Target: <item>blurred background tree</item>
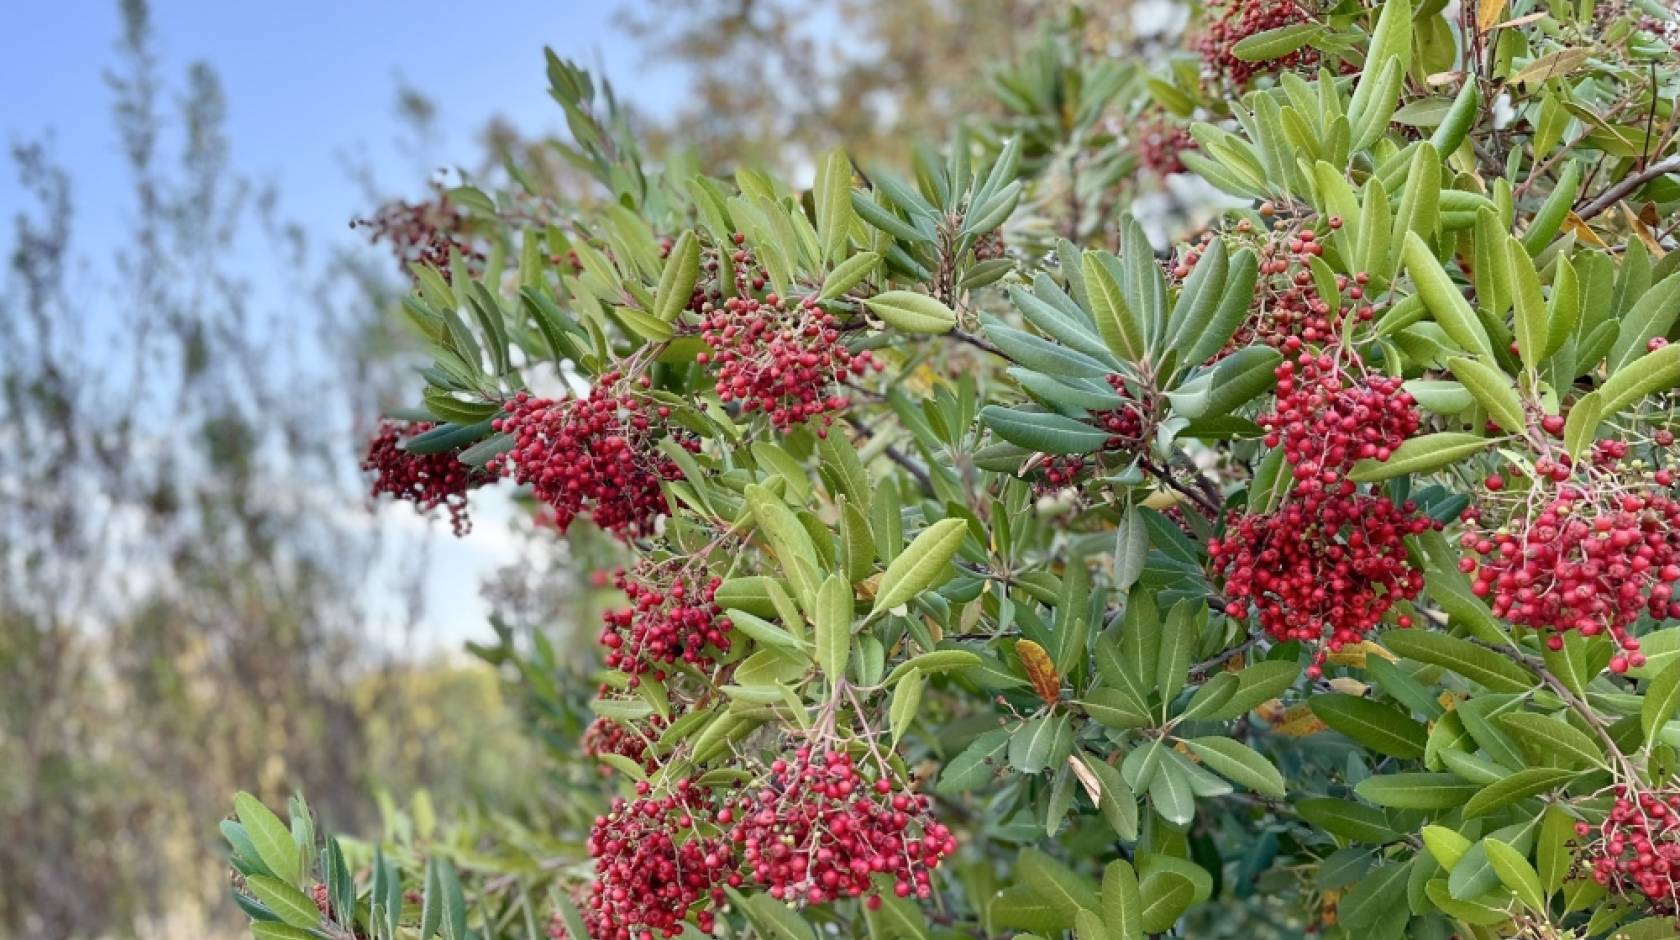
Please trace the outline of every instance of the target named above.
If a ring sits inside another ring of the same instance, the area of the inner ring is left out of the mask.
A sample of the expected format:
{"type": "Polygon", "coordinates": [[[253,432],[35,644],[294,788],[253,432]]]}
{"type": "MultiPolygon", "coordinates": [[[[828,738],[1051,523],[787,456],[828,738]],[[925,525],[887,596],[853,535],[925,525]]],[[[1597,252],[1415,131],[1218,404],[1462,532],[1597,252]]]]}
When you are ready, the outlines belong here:
{"type": "MultiPolygon", "coordinates": [[[[145,0],[121,0],[122,30],[106,70],[112,131],[126,167],[128,213],[116,257],[88,260],[76,255],[77,187],[48,137],[13,142],[13,173],[30,206],[13,221],[0,315],[0,492],[0,829],[0,938],[220,936],[238,929],[202,810],[243,787],[275,805],[300,788],[337,830],[359,830],[393,818],[386,791],[408,804],[424,782],[438,802],[514,814],[541,800],[541,770],[555,768],[581,729],[556,705],[528,695],[506,705],[494,671],[462,657],[423,656],[370,640],[370,584],[383,563],[418,582],[425,542],[365,523],[352,443],[399,389],[416,351],[393,308],[408,282],[386,247],[347,246],[285,220],[277,193],[234,165],[227,127],[229,96],[210,62],[167,74],[145,0]]],[[[1124,54],[1176,45],[1175,3],[1081,5],[1059,0],[840,0],[824,4],[753,0],[624,3],[620,23],[650,62],[680,66],[689,93],[670,115],[623,112],[660,156],[721,172],[740,159],[806,174],[813,156],[842,138],[860,160],[907,164],[913,146],[963,123],[981,137],[1026,131],[1034,160],[1066,162],[1063,187],[1046,187],[1046,235],[1100,229],[1127,198],[1137,165],[1116,114],[1080,115],[1080,90],[1095,82],[1135,83],[1124,54]]],[[[541,544],[482,588],[501,618],[483,657],[508,664],[512,649],[546,649],[553,669],[589,668],[553,651],[552,639],[595,629],[600,593],[584,579],[587,567],[528,524],[513,536],[541,544]]],[[[503,176],[516,165],[536,188],[562,198],[587,198],[562,145],[490,116],[466,178],[503,176]]],[[[417,187],[411,167],[348,166],[366,196],[369,220],[394,207],[432,206],[443,186],[417,187]]],[[[414,167],[433,168],[432,104],[416,86],[395,89],[414,167]]],[[[541,36],[513,50],[537,65],[541,36]]]]}

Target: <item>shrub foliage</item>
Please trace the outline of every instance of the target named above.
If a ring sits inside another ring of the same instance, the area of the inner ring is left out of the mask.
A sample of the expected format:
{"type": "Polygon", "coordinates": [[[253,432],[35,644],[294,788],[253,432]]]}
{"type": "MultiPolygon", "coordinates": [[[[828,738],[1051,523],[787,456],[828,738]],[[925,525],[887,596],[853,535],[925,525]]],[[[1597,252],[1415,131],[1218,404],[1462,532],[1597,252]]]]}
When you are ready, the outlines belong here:
{"type": "Polygon", "coordinates": [[[608,94],[551,54],[548,79],[572,131],[563,152],[596,181],[593,196],[565,198],[517,171],[504,192],[466,186],[445,193],[454,222],[409,235],[415,288],[402,310],[431,353],[415,410],[388,416],[368,458],[376,490],[465,520],[475,490],[519,486],[562,538],[593,526],[621,542],[624,607],[607,613],[588,676],[538,636],[479,651],[514,674],[537,731],[555,746],[557,799],[542,820],[451,823],[399,814],[380,844],[319,839],[300,799],[287,823],[243,794],[227,823],[240,900],[258,937],[868,937],[1143,936],[1670,937],[1680,902],[1680,597],[1673,389],[1680,385],[1675,227],[1675,17],[1656,3],[1342,2],[1326,8],[1268,1],[1211,5],[1186,54],[1151,71],[1089,52],[1067,34],[993,77],[1006,114],[917,153],[908,173],[822,154],[805,190],[749,168],[726,180],[644,160],[608,94]],[[1189,173],[1230,198],[1208,228],[1168,248],[1114,208],[1149,178],[1189,173]]]}

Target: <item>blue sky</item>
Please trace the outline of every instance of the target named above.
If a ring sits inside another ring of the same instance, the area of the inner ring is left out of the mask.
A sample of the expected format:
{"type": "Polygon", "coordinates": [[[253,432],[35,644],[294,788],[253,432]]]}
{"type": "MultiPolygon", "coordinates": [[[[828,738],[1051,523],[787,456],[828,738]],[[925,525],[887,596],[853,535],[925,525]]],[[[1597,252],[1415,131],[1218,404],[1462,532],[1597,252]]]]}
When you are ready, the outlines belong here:
{"type": "MultiPolygon", "coordinates": [[[[529,133],[554,132],[564,125],[558,108],[547,95],[542,48],[546,44],[612,78],[622,96],[655,115],[670,108],[684,88],[680,71],[650,67],[639,50],[611,21],[618,3],[562,0],[469,4],[413,0],[290,0],[282,4],[219,0],[152,0],[155,44],[167,93],[177,94],[190,62],[206,60],[222,78],[230,109],[227,131],[237,171],[278,187],[281,218],[303,226],[319,259],[322,244],[345,244],[356,238],[346,224],[372,207],[345,167],[348,158],[379,168],[381,186],[392,192],[419,192],[427,172],[478,157],[473,136],[495,114],[529,133]],[[439,131],[423,167],[397,144],[404,130],[394,112],[398,84],[406,84],[434,100],[439,131]]],[[[116,0],[66,0],[59,3],[9,3],[0,37],[0,145],[52,134],[54,155],[73,177],[76,220],[73,254],[98,267],[111,257],[129,213],[130,188],[111,118],[111,95],[101,71],[113,63],[120,23],[116,0]]],[[[431,548],[430,570],[437,573],[418,639],[428,648],[457,648],[464,637],[488,635],[476,577],[512,560],[519,544],[507,536],[511,510],[494,497],[477,513],[475,534],[462,542],[448,537],[446,523],[421,526],[407,506],[383,506],[377,519],[389,538],[431,548]]],[[[279,310],[287,298],[273,265],[249,258],[254,310],[279,310]]],[[[368,632],[398,643],[404,638],[392,633],[404,605],[388,588],[373,587],[375,615],[368,632]]],[[[0,170],[0,219],[7,223],[24,205],[9,166],[0,170]]],[[[344,494],[350,515],[362,512],[354,494],[344,494]]]]}
{"type": "MultiPolygon", "coordinates": [[[[682,91],[681,73],[651,67],[611,21],[617,2],[509,0],[483,4],[446,3],[427,0],[290,0],[280,4],[221,0],[153,0],[153,19],[164,75],[177,84],[189,63],[205,59],[219,72],[227,91],[235,165],[280,189],[284,216],[299,222],[314,236],[339,234],[352,216],[367,211],[361,192],[343,170],[347,154],[396,167],[392,188],[415,186],[422,168],[396,160],[399,131],[393,108],[399,77],[438,104],[437,166],[473,158],[473,134],[495,113],[529,132],[558,129],[560,112],[546,94],[542,45],[604,71],[629,99],[654,113],[667,109],[682,91]]],[[[0,132],[6,143],[50,130],[76,181],[81,253],[98,256],[97,232],[113,230],[126,194],[102,69],[110,62],[120,23],[116,0],[66,0],[58,3],[10,3],[0,35],[0,132]]],[[[0,218],[10,218],[20,205],[10,173],[0,177],[0,218]]]]}

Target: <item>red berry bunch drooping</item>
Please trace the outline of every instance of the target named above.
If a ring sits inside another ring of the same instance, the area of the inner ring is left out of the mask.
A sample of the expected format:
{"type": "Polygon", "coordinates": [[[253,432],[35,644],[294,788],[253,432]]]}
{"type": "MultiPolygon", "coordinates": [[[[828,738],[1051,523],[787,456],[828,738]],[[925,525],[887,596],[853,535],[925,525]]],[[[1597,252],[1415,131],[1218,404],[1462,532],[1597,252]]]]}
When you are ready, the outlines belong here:
{"type": "MultiPolygon", "coordinates": [[[[1367,274],[1332,275],[1336,296],[1326,298],[1313,274],[1309,259],[1322,254],[1325,246],[1313,229],[1289,230],[1269,232],[1258,244],[1259,276],[1248,316],[1216,359],[1255,343],[1264,343],[1291,355],[1306,347],[1336,341],[1350,315],[1363,324],[1374,319],[1376,311],[1366,296],[1367,274]]],[[[1187,275],[1202,253],[1199,247],[1188,251],[1175,274],[1187,275]]],[[[1327,224],[1332,231],[1341,228],[1341,219],[1332,217],[1327,224]]],[[[1239,228],[1249,224],[1244,219],[1239,228]]]]}
{"type": "MultiPolygon", "coordinates": [[[[905,791],[888,775],[867,779],[846,752],[799,747],[790,760],[775,760],[763,786],[724,810],[719,821],[734,822],[732,838],[741,851],[747,875],[775,898],[792,903],[820,903],[872,894],[874,876],[887,876],[897,897],[931,897],[930,873],[956,848],[952,832],[932,818],[927,797],[905,791]]],[[[865,903],[879,905],[878,896],[865,903]]]]}
{"type": "Polygon", "coordinates": [[[472,222],[465,212],[440,191],[436,197],[428,201],[412,203],[396,200],[382,205],[372,218],[354,220],[350,227],[366,229],[371,244],[387,243],[405,276],[411,263],[431,265],[447,280],[452,278],[451,251],[460,255],[470,272],[476,275],[482,272],[486,258],[472,232],[472,222]]]}
{"type": "MultiPolygon", "coordinates": [[[[1645,660],[1630,629],[1643,613],[1659,620],[1680,618],[1680,602],[1675,597],[1675,583],[1680,580],[1680,506],[1661,490],[1640,487],[1604,492],[1604,480],[1590,480],[1581,484],[1563,483],[1532,517],[1517,516],[1496,528],[1465,531],[1460,542],[1469,551],[1460,566],[1474,577],[1472,591],[1488,599],[1495,614],[1514,623],[1550,631],[1577,631],[1586,637],[1610,633],[1623,650],[1610,661],[1610,670],[1621,673],[1645,660]]],[[[1467,521],[1481,521],[1487,510],[1468,510],[1467,521]]],[[[1547,641],[1555,650],[1562,647],[1562,636],[1554,633],[1547,641]]]]}
{"type": "Polygon", "coordinates": [[[697,361],[714,367],[717,394],[726,402],[738,402],[745,411],[766,413],[774,427],[782,431],[821,415],[825,426],[850,403],[835,387],[846,379],[883,366],[870,352],[853,353],[846,348],[835,318],[817,306],[814,296],[799,300],[770,295],[761,301],[747,297],[733,297],[702,311],[701,337],[710,350],[697,355],[697,361]]]}
{"type": "Polygon", "coordinates": [[[1276,58],[1259,61],[1248,61],[1237,56],[1233,51],[1237,43],[1250,36],[1270,30],[1310,21],[1310,17],[1302,4],[1296,0],[1210,0],[1207,6],[1207,26],[1198,43],[1203,62],[1203,72],[1212,78],[1223,79],[1231,88],[1242,89],[1257,75],[1309,67],[1318,62],[1318,53],[1308,45],[1276,58]]]}
{"type": "Polygon", "coordinates": [[[1385,496],[1359,493],[1350,481],[1331,488],[1298,496],[1273,512],[1244,514],[1231,519],[1222,537],[1209,540],[1209,553],[1214,571],[1222,575],[1227,615],[1243,619],[1252,607],[1262,629],[1279,642],[1296,640],[1317,648],[1314,675],[1325,653],[1362,640],[1400,600],[1414,600],[1424,587],[1424,576],[1410,564],[1404,538],[1439,526],[1410,503],[1398,507],[1385,496]]]}
{"type": "Polygon", "coordinates": [[[370,494],[376,498],[382,494],[413,502],[419,512],[425,513],[439,506],[447,507],[454,535],[461,536],[471,529],[466,495],[470,490],[491,481],[492,476],[460,462],[455,451],[433,454],[416,454],[404,449],[404,443],[434,427],[430,422],[402,422],[385,420],[371,438],[361,469],[375,475],[370,494]]]}
{"type": "Polygon", "coordinates": [[[1174,120],[1163,112],[1155,112],[1138,119],[1130,135],[1140,164],[1146,169],[1161,177],[1186,172],[1180,157],[1181,152],[1199,147],[1186,126],[1174,120]]]}
{"type": "Polygon", "coordinates": [[[1355,376],[1334,354],[1304,351],[1293,361],[1286,360],[1276,368],[1276,402],[1273,410],[1256,420],[1267,433],[1264,442],[1268,448],[1281,448],[1299,486],[1310,489],[1337,484],[1358,459],[1387,460],[1395,449],[1418,430],[1422,422],[1415,398],[1403,389],[1401,379],[1380,375],[1355,376]]]}
{"type": "Polygon", "coordinates": [[[1586,822],[1576,822],[1575,834],[1584,843],[1577,859],[1586,873],[1616,896],[1642,895],[1655,915],[1671,917],[1680,916],[1680,791],[1637,790],[1621,783],[1614,787],[1614,802],[1604,821],[1595,827],[1586,822]]]}
{"type": "Polygon", "coordinates": [[[595,878],[584,914],[586,929],[591,940],[648,940],[653,937],[679,936],[694,907],[693,922],[702,932],[711,932],[715,919],[710,907],[723,904],[722,884],[735,869],[728,840],[718,831],[715,801],[709,791],[685,779],[678,782],[672,795],[651,796],[647,782],[638,782],[636,800],[615,799],[608,814],[596,818],[586,845],[595,865],[595,878]]]}
{"type": "MultiPolygon", "coordinates": [[[[603,755],[616,755],[632,762],[650,773],[660,765],[651,745],[669,723],[662,715],[654,714],[633,726],[602,716],[595,718],[585,730],[580,744],[585,755],[597,760],[603,755]]],[[[603,762],[599,767],[603,775],[609,775],[612,769],[603,762]]]]}
{"type": "Polygon", "coordinates": [[[682,661],[704,670],[715,663],[717,654],[730,650],[733,625],[713,599],[722,579],[684,569],[678,561],[660,564],[641,563],[632,575],[621,571],[615,575],[615,584],[629,596],[630,607],[606,612],[600,642],[607,648],[606,665],[631,675],[633,684],[639,675],[650,672],[658,679],[665,679],[664,667],[682,661]]]}
{"type": "MultiPolygon", "coordinates": [[[[531,486],[536,496],[554,509],[556,526],[563,533],[577,516],[586,516],[601,528],[627,540],[649,534],[668,507],[660,483],[681,477],[681,468],[656,446],[660,438],[672,439],[693,453],[699,450],[698,438],[669,424],[670,408],[630,390],[618,388],[623,377],[617,371],[603,375],[587,397],[556,400],[532,397],[523,391],[507,403],[492,428],[514,438],[510,449],[492,460],[490,469],[531,486]]],[[[645,376],[635,384],[644,390],[649,384],[645,376]]]]}

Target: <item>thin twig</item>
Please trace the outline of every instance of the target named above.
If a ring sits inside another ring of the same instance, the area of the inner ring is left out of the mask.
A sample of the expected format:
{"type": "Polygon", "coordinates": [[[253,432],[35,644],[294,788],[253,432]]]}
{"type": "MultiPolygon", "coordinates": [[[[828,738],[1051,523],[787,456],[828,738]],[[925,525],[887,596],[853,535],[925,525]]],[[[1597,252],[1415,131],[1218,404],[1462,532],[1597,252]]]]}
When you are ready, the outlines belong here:
{"type": "Polygon", "coordinates": [[[1680,154],[1650,165],[1640,172],[1628,177],[1607,189],[1577,212],[1578,218],[1583,221],[1590,219],[1601,213],[1641,186],[1662,176],[1673,173],[1680,173],[1680,154]]]}

